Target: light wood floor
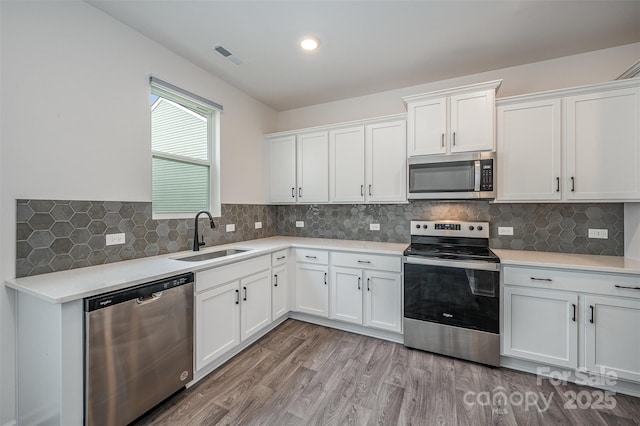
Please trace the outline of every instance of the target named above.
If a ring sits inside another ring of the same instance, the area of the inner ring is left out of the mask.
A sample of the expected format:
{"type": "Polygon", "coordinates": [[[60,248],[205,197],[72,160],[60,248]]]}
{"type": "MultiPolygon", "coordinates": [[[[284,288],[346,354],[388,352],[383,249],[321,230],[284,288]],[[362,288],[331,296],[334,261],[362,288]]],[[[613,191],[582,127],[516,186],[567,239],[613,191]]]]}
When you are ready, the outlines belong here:
{"type": "Polygon", "coordinates": [[[615,408],[578,408],[598,403],[600,391],[571,384],[555,386],[545,379],[538,385],[536,376],[502,368],[497,369],[406,348],[402,345],[292,320],[287,321],[193,387],[176,395],[138,421],[136,425],[307,425],[370,424],[405,425],[638,425],[640,421],[640,399],[614,394],[615,408]],[[487,395],[506,394],[512,401],[494,406],[478,404],[487,395]],[[580,396],[574,409],[563,408],[572,404],[573,395],[580,396]],[[551,401],[546,411],[540,394],[551,401]],[[529,408],[518,396],[530,399],[529,408]]]}

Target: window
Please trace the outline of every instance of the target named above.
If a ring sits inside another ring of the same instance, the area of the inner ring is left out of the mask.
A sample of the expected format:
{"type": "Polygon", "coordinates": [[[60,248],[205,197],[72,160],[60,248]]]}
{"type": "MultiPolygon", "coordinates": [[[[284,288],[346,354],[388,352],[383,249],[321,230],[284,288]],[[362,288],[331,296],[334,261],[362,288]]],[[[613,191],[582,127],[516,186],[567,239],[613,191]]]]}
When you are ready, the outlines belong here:
{"type": "Polygon", "coordinates": [[[219,177],[218,155],[219,149],[219,118],[222,106],[151,77],[151,137],[152,159],[152,209],[154,219],[173,218],[192,218],[199,210],[208,210],[215,216],[220,216],[219,177]]]}

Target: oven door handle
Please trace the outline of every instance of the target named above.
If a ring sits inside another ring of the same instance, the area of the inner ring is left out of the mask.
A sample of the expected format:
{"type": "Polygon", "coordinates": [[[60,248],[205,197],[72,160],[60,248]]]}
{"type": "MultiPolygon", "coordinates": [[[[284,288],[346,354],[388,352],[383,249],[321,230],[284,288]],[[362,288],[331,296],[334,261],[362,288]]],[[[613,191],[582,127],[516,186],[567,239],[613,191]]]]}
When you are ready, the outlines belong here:
{"type": "Polygon", "coordinates": [[[479,262],[456,260],[437,259],[412,256],[403,256],[404,263],[411,264],[433,266],[453,267],[453,268],[477,270],[492,271],[500,271],[500,263],[484,262],[479,262]]]}

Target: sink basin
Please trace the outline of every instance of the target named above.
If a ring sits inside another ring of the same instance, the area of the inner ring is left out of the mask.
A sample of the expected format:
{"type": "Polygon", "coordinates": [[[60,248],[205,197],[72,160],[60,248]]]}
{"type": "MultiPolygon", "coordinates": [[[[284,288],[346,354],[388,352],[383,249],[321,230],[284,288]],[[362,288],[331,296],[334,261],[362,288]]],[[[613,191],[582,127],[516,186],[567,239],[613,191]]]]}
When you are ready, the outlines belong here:
{"type": "Polygon", "coordinates": [[[202,261],[207,260],[224,257],[241,253],[249,251],[248,249],[225,249],[227,250],[222,250],[189,256],[188,257],[176,258],[176,260],[192,262],[202,261]]]}

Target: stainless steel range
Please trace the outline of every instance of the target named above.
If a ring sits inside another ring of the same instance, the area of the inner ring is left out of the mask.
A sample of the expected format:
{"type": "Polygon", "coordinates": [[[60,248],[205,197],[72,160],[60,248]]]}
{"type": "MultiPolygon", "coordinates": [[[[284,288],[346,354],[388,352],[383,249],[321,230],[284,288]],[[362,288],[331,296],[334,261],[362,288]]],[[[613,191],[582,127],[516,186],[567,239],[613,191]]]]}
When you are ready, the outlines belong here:
{"type": "Polygon", "coordinates": [[[432,221],[411,221],[411,244],[404,253],[404,342],[406,346],[499,367],[500,357],[499,314],[499,280],[500,260],[489,248],[489,223],[483,222],[432,221]]]}

